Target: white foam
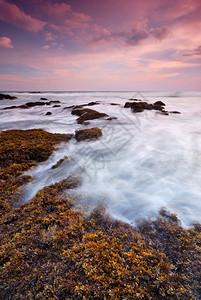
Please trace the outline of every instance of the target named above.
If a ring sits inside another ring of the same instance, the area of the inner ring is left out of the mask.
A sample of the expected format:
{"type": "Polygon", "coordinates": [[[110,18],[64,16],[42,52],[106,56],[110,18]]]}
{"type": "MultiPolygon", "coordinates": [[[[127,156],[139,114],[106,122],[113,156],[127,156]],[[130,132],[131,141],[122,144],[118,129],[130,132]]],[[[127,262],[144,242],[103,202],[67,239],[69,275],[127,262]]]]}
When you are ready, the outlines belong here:
{"type": "Polygon", "coordinates": [[[97,126],[103,130],[103,136],[97,141],[75,143],[73,139],[69,144],[61,145],[48,161],[35,168],[31,172],[35,180],[27,186],[25,198],[30,199],[42,187],[59,181],[72,173],[78,172],[82,176],[83,182],[78,192],[87,195],[91,202],[96,203],[102,199],[106,202],[110,214],[130,223],[135,223],[144,218],[156,218],[161,207],[165,207],[172,212],[177,213],[185,228],[196,222],[201,222],[201,167],[201,107],[199,97],[200,93],[192,92],[187,94],[179,93],[146,92],[141,94],[150,104],[156,100],[165,101],[167,110],[180,110],[181,114],[172,114],[165,116],[149,110],[139,114],[134,114],[128,109],[123,109],[123,104],[130,98],[135,97],[135,92],[113,93],[100,92],[84,93],[73,93],[17,94],[19,98],[15,104],[8,101],[1,105],[16,105],[31,101],[35,101],[42,97],[46,97],[50,100],[61,100],[62,108],[37,107],[26,110],[19,110],[1,111],[0,128],[4,130],[12,128],[26,129],[31,128],[43,128],[52,132],[71,133],[84,126],[76,123],[76,116],[72,116],[69,110],[62,110],[65,106],[99,100],[101,104],[91,108],[118,118],[117,120],[108,121],[104,119],[94,120],[86,128],[97,126]],[[68,160],[56,169],[51,169],[52,165],[66,155],[72,158],[70,164],[68,160]],[[45,117],[46,110],[51,110],[53,114],[45,117]],[[121,104],[121,106],[110,106],[112,102],[121,104]]]}

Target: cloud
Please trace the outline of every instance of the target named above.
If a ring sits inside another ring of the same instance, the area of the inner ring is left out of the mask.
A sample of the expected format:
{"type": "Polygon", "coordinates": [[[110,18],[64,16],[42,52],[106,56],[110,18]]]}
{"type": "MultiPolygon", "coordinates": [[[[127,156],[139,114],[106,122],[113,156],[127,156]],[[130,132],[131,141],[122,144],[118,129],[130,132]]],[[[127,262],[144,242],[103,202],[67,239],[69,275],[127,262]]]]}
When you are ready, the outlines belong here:
{"type": "Polygon", "coordinates": [[[9,48],[13,48],[12,42],[10,38],[6,37],[0,37],[0,46],[2,47],[9,48]]]}
{"type": "Polygon", "coordinates": [[[127,45],[137,45],[141,43],[141,41],[145,40],[151,37],[153,37],[160,41],[166,38],[168,35],[170,31],[169,31],[168,27],[165,26],[147,29],[147,19],[141,21],[136,24],[135,25],[130,32],[125,33],[125,41],[127,45]]]}
{"type": "Polygon", "coordinates": [[[45,49],[45,50],[50,48],[50,45],[45,45],[41,48],[45,49]]]}
{"type": "Polygon", "coordinates": [[[9,3],[3,0],[0,0],[0,20],[10,23],[14,25],[32,32],[37,32],[43,29],[43,28],[47,23],[45,22],[32,17],[32,16],[26,14],[26,13],[19,9],[17,5],[9,3]]]}
{"type": "Polygon", "coordinates": [[[188,52],[183,54],[183,56],[198,56],[196,55],[200,56],[201,54],[201,46],[198,46],[198,47],[188,52]]]}

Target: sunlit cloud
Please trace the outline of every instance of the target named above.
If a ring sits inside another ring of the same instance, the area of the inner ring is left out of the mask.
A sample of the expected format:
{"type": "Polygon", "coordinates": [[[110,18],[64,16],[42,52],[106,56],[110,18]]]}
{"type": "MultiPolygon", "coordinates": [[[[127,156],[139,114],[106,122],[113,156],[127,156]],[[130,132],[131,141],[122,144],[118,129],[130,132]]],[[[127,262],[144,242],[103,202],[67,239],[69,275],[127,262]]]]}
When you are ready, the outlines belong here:
{"type": "Polygon", "coordinates": [[[47,23],[45,22],[32,17],[33,16],[28,15],[23,11],[19,9],[17,5],[9,3],[3,0],[0,0],[0,20],[7,22],[29,31],[36,32],[42,30],[47,23]]]}
{"type": "Polygon", "coordinates": [[[12,42],[10,38],[8,37],[0,37],[0,47],[11,48],[15,47],[14,46],[13,47],[12,42]]]}

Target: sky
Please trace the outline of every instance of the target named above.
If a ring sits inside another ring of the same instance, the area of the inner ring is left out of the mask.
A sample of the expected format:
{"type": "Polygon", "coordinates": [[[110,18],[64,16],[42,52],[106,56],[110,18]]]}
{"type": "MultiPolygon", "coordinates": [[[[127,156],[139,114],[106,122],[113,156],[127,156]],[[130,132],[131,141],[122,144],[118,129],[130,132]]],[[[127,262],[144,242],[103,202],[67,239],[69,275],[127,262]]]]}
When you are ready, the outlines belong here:
{"type": "Polygon", "coordinates": [[[164,90],[180,91],[193,90],[201,90],[201,0],[195,0],[95,0],[70,0],[66,1],[42,0],[34,0],[30,1],[24,0],[0,0],[0,91],[31,91],[35,90],[48,91],[131,91],[164,90]]]}

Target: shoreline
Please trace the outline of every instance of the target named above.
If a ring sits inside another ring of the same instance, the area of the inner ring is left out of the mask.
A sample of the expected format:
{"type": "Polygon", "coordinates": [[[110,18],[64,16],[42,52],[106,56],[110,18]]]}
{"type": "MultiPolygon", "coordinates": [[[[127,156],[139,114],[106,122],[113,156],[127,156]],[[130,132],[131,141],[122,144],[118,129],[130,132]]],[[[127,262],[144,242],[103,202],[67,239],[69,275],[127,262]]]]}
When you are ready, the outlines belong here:
{"type": "MultiPolygon", "coordinates": [[[[95,299],[112,299],[135,298],[174,299],[193,299],[200,296],[200,268],[199,264],[201,239],[201,224],[197,224],[193,229],[185,230],[180,226],[176,215],[170,215],[162,209],[161,216],[155,221],[146,221],[135,228],[125,223],[110,218],[107,214],[104,207],[100,206],[93,210],[88,217],[81,211],[74,210],[75,204],[64,191],[79,184],[79,179],[70,177],[65,181],[43,188],[28,202],[19,206],[12,201],[3,214],[0,225],[1,235],[1,284],[0,293],[1,299],[14,298],[45,299],[49,298],[56,299],[95,299]]],[[[0,132],[5,136],[1,140],[1,156],[4,152],[1,163],[5,165],[5,170],[0,174],[4,181],[11,182],[10,189],[5,187],[1,200],[1,205],[9,197],[19,200],[22,184],[32,179],[21,177],[23,171],[28,169],[36,163],[47,159],[52,152],[54,143],[67,139],[65,135],[54,135],[36,130],[29,130],[30,140],[36,142],[31,144],[20,129],[0,132]],[[33,151],[35,156],[31,156],[30,145],[33,151]],[[26,155],[22,154],[23,149],[27,149],[26,155]],[[20,163],[24,156],[27,160],[20,163]],[[8,153],[12,154],[12,159],[8,157],[8,153]],[[42,152],[45,145],[47,152],[42,152]]]]}

